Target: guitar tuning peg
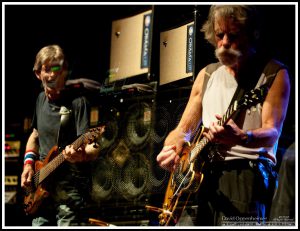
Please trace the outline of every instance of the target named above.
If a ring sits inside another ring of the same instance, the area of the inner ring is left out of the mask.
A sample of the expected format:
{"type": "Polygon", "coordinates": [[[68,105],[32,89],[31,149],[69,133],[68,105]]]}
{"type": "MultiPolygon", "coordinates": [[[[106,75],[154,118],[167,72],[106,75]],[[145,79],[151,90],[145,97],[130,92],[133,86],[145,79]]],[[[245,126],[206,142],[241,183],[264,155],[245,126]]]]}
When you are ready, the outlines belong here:
{"type": "Polygon", "coordinates": [[[93,148],[98,148],[99,147],[98,143],[94,142],[93,148]]]}

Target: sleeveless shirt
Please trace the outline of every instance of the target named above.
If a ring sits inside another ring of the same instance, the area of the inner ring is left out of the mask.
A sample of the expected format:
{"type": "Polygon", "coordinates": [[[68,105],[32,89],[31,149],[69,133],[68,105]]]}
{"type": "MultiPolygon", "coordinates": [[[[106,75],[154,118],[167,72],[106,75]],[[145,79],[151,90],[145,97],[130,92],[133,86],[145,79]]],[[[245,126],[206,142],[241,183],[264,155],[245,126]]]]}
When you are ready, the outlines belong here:
{"type": "MultiPolygon", "coordinates": [[[[218,114],[222,116],[227,110],[234,94],[238,86],[236,79],[230,73],[226,71],[226,66],[220,65],[211,75],[207,83],[206,89],[203,96],[202,107],[202,114],[203,124],[205,127],[209,127],[210,123],[218,121],[214,115],[218,114]]],[[[225,157],[224,161],[235,159],[250,159],[254,160],[262,158],[270,160],[275,166],[276,162],[276,154],[279,137],[272,147],[268,147],[250,148],[239,145],[236,145],[231,147],[224,145],[220,145],[219,152],[225,157]]],[[[235,121],[238,126],[245,131],[254,129],[261,128],[262,124],[262,102],[245,110],[235,121]]],[[[260,86],[267,82],[267,76],[263,72],[260,76],[255,88],[260,86]]]]}

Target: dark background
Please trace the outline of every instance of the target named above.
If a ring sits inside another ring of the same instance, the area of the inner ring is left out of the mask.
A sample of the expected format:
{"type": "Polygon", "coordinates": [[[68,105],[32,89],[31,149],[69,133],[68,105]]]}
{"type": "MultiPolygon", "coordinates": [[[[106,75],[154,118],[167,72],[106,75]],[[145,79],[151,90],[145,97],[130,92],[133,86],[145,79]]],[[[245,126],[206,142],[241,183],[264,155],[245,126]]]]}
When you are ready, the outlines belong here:
{"type": "MultiPolygon", "coordinates": [[[[45,45],[57,43],[63,47],[69,60],[72,71],[72,78],[78,78],[82,77],[94,79],[102,83],[107,76],[109,62],[110,34],[111,20],[148,7],[144,6],[124,5],[120,6],[114,5],[5,5],[5,37],[4,45],[5,58],[4,62],[5,76],[5,124],[22,123],[25,116],[31,116],[37,91],[41,90],[40,83],[33,74],[32,69],[36,53],[45,45]]],[[[291,77],[294,78],[295,69],[295,5],[260,5],[259,7],[262,11],[263,44],[268,51],[272,53],[291,68],[291,77]]],[[[154,17],[159,18],[159,23],[153,27],[161,27],[162,23],[172,19],[178,21],[182,19],[181,15],[192,10],[193,6],[171,5],[167,6],[157,5],[157,13],[154,17]]],[[[201,19],[207,16],[207,6],[200,6],[198,8],[201,19]]],[[[203,54],[208,58],[202,62],[209,63],[212,54],[203,54]]],[[[211,45],[205,44],[209,50],[211,45]]],[[[159,59],[158,56],[152,59],[159,59]]]]}
{"type": "MultiPolygon", "coordinates": [[[[36,53],[44,46],[57,43],[64,49],[72,72],[70,78],[90,78],[103,84],[108,75],[110,51],[111,21],[116,19],[139,12],[152,7],[151,5],[25,5],[5,5],[4,28],[4,67],[4,97],[3,110],[5,133],[22,131],[25,117],[32,117],[36,96],[41,91],[40,82],[35,76],[32,71],[36,53]]],[[[295,96],[296,92],[295,79],[295,19],[295,5],[258,5],[261,15],[262,41],[262,48],[273,56],[289,66],[291,81],[291,93],[289,107],[278,149],[279,157],[289,145],[295,141],[295,96]]],[[[152,62],[153,80],[158,80],[159,66],[159,32],[169,27],[183,23],[187,18],[191,18],[193,12],[196,8],[199,21],[198,30],[206,17],[209,9],[209,5],[173,5],[154,5],[154,12],[152,62]]],[[[214,61],[213,48],[200,36],[196,42],[197,62],[195,68],[195,74],[207,64],[214,61]]],[[[12,216],[11,224],[15,224],[12,216]]],[[[16,225],[23,225],[21,221],[16,225]]],[[[27,140],[23,136],[21,139],[27,140]]]]}

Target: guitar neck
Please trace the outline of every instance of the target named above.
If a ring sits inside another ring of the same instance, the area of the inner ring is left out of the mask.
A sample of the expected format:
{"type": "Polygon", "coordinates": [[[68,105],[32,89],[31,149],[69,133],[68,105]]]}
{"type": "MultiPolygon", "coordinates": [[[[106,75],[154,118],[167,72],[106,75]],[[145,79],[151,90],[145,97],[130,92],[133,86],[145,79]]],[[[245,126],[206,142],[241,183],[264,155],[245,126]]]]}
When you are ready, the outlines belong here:
{"type": "Polygon", "coordinates": [[[37,178],[36,186],[42,182],[45,179],[59,166],[65,161],[64,155],[61,153],[55,157],[51,162],[46,165],[35,174],[38,175],[38,180],[37,178]]]}
{"type": "Polygon", "coordinates": [[[223,116],[222,119],[218,121],[218,125],[222,126],[228,122],[228,121],[234,114],[237,110],[238,104],[237,106],[237,101],[236,101],[231,105],[230,105],[226,112],[223,116]]]}
{"type": "MultiPolygon", "coordinates": [[[[39,184],[49,176],[56,168],[62,164],[65,160],[63,153],[62,152],[54,158],[47,164],[37,172],[36,173],[34,177],[34,183],[37,188],[38,183],[39,184]]],[[[75,150],[79,150],[77,149],[88,142],[87,141],[91,139],[92,137],[90,133],[86,133],[82,135],[76,140],[71,144],[75,150]]]]}
{"type": "MultiPolygon", "coordinates": [[[[197,157],[199,154],[203,149],[210,141],[205,137],[203,137],[191,151],[190,162],[194,162],[197,157]]],[[[223,116],[221,120],[218,121],[218,125],[222,126],[227,123],[227,122],[234,114],[237,110],[237,101],[235,101],[234,104],[230,105],[226,112],[223,116]]]]}

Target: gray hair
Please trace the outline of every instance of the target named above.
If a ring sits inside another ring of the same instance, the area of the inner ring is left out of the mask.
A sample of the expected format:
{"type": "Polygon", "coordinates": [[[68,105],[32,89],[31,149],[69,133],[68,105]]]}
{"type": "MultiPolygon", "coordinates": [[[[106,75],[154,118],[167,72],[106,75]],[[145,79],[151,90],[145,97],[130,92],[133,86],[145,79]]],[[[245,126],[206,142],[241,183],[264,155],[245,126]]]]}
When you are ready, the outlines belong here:
{"type": "Polygon", "coordinates": [[[43,64],[47,63],[45,62],[61,61],[65,64],[63,65],[67,65],[67,64],[64,59],[66,58],[62,49],[59,45],[55,45],[55,44],[53,45],[49,45],[44,47],[37,53],[33,69],[33,71],[40,71],[43,64]]]}
{"type": "Polygon", "coordinates": [[[214,24],[216,19],[220,17],[225,18],[230,18],[234,19],[234,22],[241,26],[241,28],[245,30],[253,44],[257,41],[259,37],[258,20],[258,16],[257,11],[255,6],[251,5],[212,5],[209,11],[208,20],[202,25],[201,31],[204,32],[205,39],[214,46],[216,46],[214,24]]]}

